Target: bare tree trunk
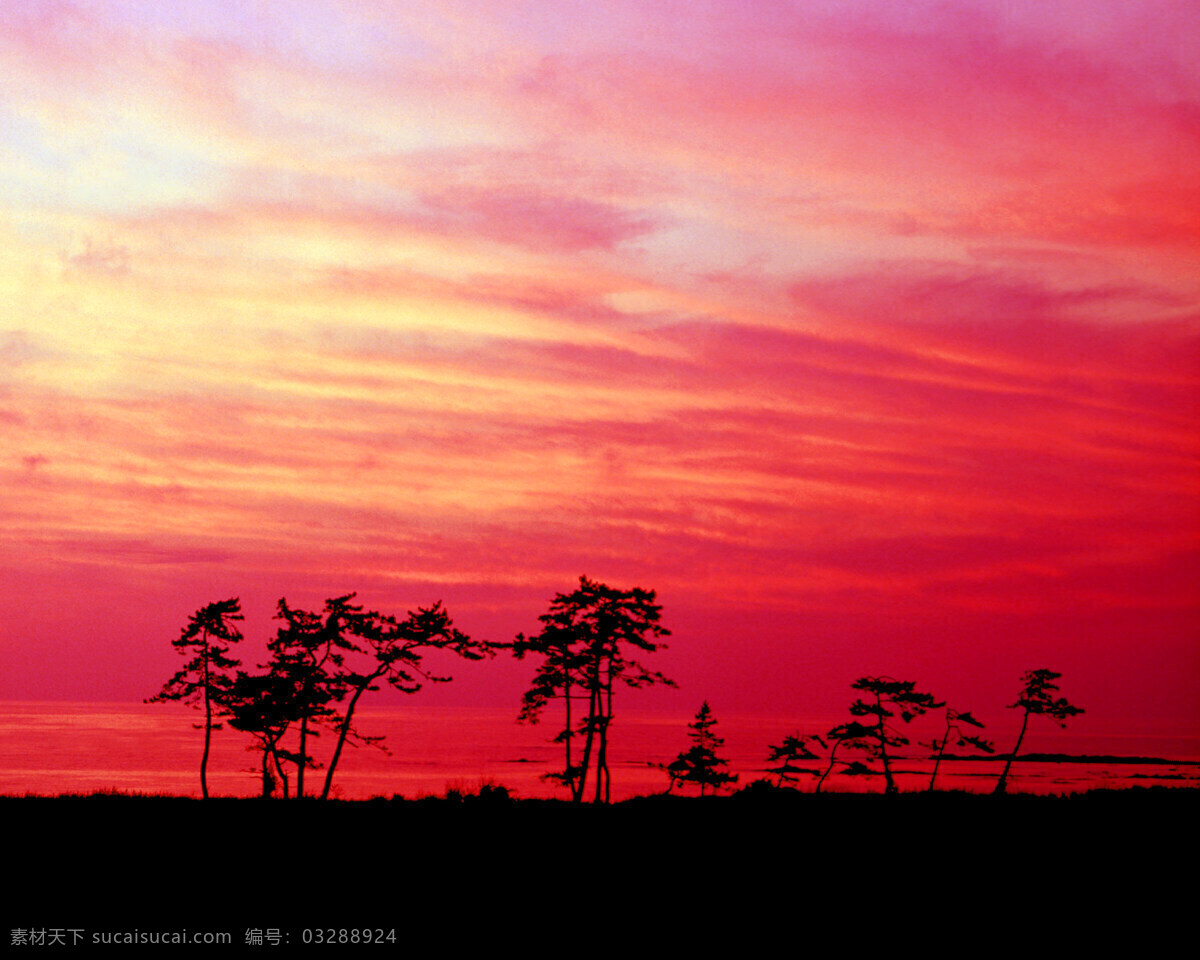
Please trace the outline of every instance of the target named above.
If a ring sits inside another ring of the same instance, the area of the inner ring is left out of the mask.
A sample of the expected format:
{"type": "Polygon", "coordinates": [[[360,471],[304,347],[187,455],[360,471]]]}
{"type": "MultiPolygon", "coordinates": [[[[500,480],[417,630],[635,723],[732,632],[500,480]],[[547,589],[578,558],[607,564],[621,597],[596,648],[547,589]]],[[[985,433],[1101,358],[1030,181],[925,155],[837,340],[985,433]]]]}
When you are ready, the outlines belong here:
{"type": "Polygon", "coordinates": [[[825,780],[834,767],[836,755],[838,748],[841,744],[841,741],[835,741],[830,753],[829,766],[820,778],[816,786],[814,793],[820,793],[825,780]]]}
{"type": "Polygon", "coordinates": [[[605,789],[604,804],[611,804],[611,775],[607,761],[607,746],[609,730],[613,716],[613,707],[612,700],[613,692],[611,673],[607,685],[607,715],[605,723],[604,740],[604,757],[605,789]]]}
{"type": "Polygon", "coordinates": [[[304,775],[307,764],[307,756],[306,747],[308,718],[306,714],[301,720],[301,724],[299,748],[299,758],[297,762],[297,786],[296,797],[301,800],[304,795],[304,775]]]}
{"type": "Polygon", "coordinates": [[[205,738],[200,770],[200,777],[202,789],[202,798],[208,799],[208,793],[206,771],[210,750],[212,723],[212,713],[210,697],[210,683],[208,637],[208,631],[205,627],[202,632],[203,654],[203,683],[206,720],[205,721],[205,738]]]}
{"type": "Polygon", "coordinates": [[[314,688],[321,671],[331,652],[331,641],[326,638],[324,653],[318,661],[314,654],[309,654],[312,659],[304,678],[300,708],[303,714],[301,720],[300,741],[296,795],[297,799],[304,799],[304,789],[305,770],[308,764],[307,741],[309,716],[313,708],[312,702],[316,694],[314,688]]]}
{"type": "Polygon", "coordinates": [[[602,715],[599,719],[599,738],[597,752],[596,777],[593,802],[598,804],[602,802],[603,796],[603,783],[606,770],[606,763],[607,717],[602,715]]]}
{"type": "Polygon", "coordinates": [[[992,795],[1002,795],[1006,793],[1007,780],[1011,766],[1017,755],[1026,732],[1030,712],[1026,709],[1017,742],[1007,760],[1005,766],[994,790],[992,795]]]}
{"type": "Polygon", "coordinates": [[[935,763],[928,789],[928,792],[933,792],[936,779],[942,758],[947,745],[951,730],[948,726],[943,740],[936,756],[935,763]]]}
{"type": "Polygon", "coordinates": [[[346,713],[339,728],[339,734],[336,746],[329,764],[320,799],[326,800],[330,792],[335,770],[351,727],[352,716],[357,703],[363,693],[369,686],[386,671],[378,670],[360,686],[356,690],[347,708],[346,713]]]}
{"type": "Polygon", "coordinates": [[[571,698],[571,685],[568,675],[565,682],[565,760],[564,775],[574,797],[574,791],[575,775],[572,768],[572,741],[574,734],[572,727],[571,698]]]}
{"type": "Polygon", "coordinates": [[[271,744],[271,752],[274,764],[279,780],[282,785],[283,799],[290,799],[290,782],[285,769],[278,755],[275,742],[271,744]]]}
{"type": "Polygon", "coordinates": [[[611,717],[611,678],[608,678],[602,695],[598,700],[601,707],[601,714],[597,758],[596,781],[594,803],[608,803],[610,798],[609,779],[609,772],[607,762],[607,752],[608,730],[611,717]]]}
{"type": "Polygon", "coordinates": [[[204,748],[201,763],[200,775],[202,790],[202,797],[207,800],[209,796],[206,777],[206,769],[210,751],[212,723],[211,708],[206,694],[205,707],[206,705],[206,718],[204,748]]]}
{"type": "Polygon", "coordinates": [[[597,721],[597,716],[599,708],[599,694],[593,683],[589,693],[589,706],[586,730],[584,752],[577,789],[573,796],[574,802],[581,802],[585,790],[588,773],[591,761],[591,755],[597,721]]]}
{"type": "Polygon", "coordinates": [[[564,765],[563,781],[568,787],[573,801],[581,800],[582,790],[580,783],[581,771],[573,765],[573,743],[576,733],[573,725],[572,696],[572,684],[568,673],[564,672],[565,680],[564,693],[565,707],[564,748],[564,765]]]}
{"type": "Polygon", "coordinates": [[[899,792],[893,778],[886,749],[886,742],[887,732],[880,695],[876,692],[876,701],[880,711],[878,715],[878,736],[880,748],[880,755],[882,762],[885,779],[885,794],[893,794],[899,792]]]}
{"type": "Polygon", "coordinates": [[[261,762],[261,794],[262,798],[270,798],[274,791],[275,782],[271,770],[270,762],[271,756],[268,746],[264,745],[263,748],[261,762]]]}

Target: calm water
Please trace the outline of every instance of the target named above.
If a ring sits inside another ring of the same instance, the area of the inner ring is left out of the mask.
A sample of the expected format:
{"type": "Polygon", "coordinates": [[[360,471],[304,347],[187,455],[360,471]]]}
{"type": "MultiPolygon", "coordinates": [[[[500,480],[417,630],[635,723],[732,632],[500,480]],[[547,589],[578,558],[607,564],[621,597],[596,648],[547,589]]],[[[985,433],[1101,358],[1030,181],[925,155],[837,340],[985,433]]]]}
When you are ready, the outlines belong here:
{"type": "MultiPolygon", "coordinates": [[[[0,794],[89,792],[108,789],[182,795],[199,795],[198,770],[204,735],[192,727],[203,715],[176,705],[21,702],[0,702],[0,794]]],[[[539,778],[562,762],[560,746],[546,742],[556,728],[549,722],[533,728],[516,724],[512,711],[436,708],[363,708],[355,717],[363,734],[384,734],[392,755],[370,748],[346,749],[336,774],[333,794],[352,799],[399,793],[407,797],[443,794],[447,788],[471,789],[486,781],[498,782],[524,798],[564,795],[539,778]]],[[[611,765],[615,798],[663,791],[668,779],[651,764],[666,763],[687,745],[686,719],[619,715],[612,726],[611,765]]],[[[1099,787],[1160,784],[1200,786],[1200,767],[1178,763],[1125,765],[1051,764],[1017,761],[1010,780],[1013,790],[1044,793],[1071,792],[1099,787]]],[[[1200,759],[1200,737],[1162,737],[1109,733],[1061,733],[1056,729],[1028,737],[1023,751],[1200,759]]],[[[769,718],[721,717],[717,732],[727,740],[721,752],[743,785],[763,775],[768,744],[779,742],[796,724],[769,718]]],[[[257,754],[246,749],[251,739],[231,731],[216,732],[207,774],[211,794],[249,796],[258,793],[257,754]]],[[[994,786],[1000,762],[944,763],[937,779],[940,787],[987,792],[994,786]]],[[[901,789],[917,790],[927,785],[931,763],[911,756],[896,764],[901,789]]],[[[882,778],[834,775],[827,782],[827,790],[880,791],[882,778]]],[[[324,734],[313,751],[323,763],[333,750],[333,736],[324,734]]],[[[801,730],[827,730],[836,720],[802,723],[801,730]]],[[[319,789],[324,770],[308,774],[319,789]]],[[[1001,749],[1011,744],[997,731],[1001,749]]],[[[814,779],[799,786],[811,790],[814,779]]]]}

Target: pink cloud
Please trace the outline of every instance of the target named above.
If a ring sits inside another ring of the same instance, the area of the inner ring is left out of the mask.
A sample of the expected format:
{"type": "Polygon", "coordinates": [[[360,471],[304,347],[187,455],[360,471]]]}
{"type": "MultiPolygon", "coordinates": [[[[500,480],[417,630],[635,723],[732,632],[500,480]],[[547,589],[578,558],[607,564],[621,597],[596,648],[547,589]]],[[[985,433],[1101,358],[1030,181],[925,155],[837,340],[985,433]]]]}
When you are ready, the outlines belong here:
{"type": "Polygon", "coordinates": [[[169,565],[205,563],[209,564],[226,562],[230,556],[227,552],[209,547],[177,545],[140,539],[128,539],[103,536],[98,536],[71,541],[60,541],[51,548],[55,551],[84,561],[129,564],[169,565]]]}
{"type": "Polygon", "coordinates": [[[633,215],[613,206],[575,199],[522,191],[515,192],[467,190],[422,197],[425,205],[453,221],[463,221],[460,229],[469,234],[533,249],[569,253],[593,249],[612,249],[619,243],[645,234],[656,228],[651,220],[633,215]]]}

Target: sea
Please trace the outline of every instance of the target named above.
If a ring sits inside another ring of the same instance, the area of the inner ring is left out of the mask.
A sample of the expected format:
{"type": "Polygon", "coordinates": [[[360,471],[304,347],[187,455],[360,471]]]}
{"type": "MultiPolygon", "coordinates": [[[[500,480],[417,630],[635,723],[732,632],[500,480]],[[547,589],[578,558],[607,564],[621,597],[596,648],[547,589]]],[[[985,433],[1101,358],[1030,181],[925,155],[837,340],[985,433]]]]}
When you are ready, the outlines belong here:
{"type": "MultiPolygon", "coordinates": [[[[91,703],[0,701],[0,796],[112,793],[200,796],[199,768],[203,746],[202,714],[178,704],[91,703]]],[[[378,706],[359,709],[355,726],[366,735],[384,737],[385,750],[369,746],[347,747],[335,771],[331,796],[346,799],[401,796],[412,799],[500,786],[521,798],[565,797],[565,791],[543,776],[562,767],[562,747],[550,741],[557,728],[548,720],[536,726],[517,724],[512,709],[378,706]]],[[[1200,736],[1164,736],[1115,728],[1072,732],[1047,725],[1027,737],[1021,752],[1106,758],[1087,762],[1049,762],[1017,758],[1009,777],[1009,791],[1048,794],[1137,786],[1200,786],[1200,736]],[[1137,762],[1114,762],[1114,757],[1139,758],[1137,762]]],[[[688,746],[686,718],[629,714],[614,717],[609,739],[613,800],[667,791],[670,781],[662,767],[688,746]]],[[[840,719],[722,716],[716,732],[725,742],[718,751],[742,787],[761,778],[778,779],[768,771],[769,746],[792,732],[813,733],[831,728],[840,719]]],[[[207,776],[210,795],[244,797],[260,793],[259,756],[250,737],[225,728],[215,732],[207,776]]],[[[944,761],[937,775],[938,789],[991,792],[1004,763],[990,759],[944,761]]],[[[934,767],[928,752],[912,745],[899,751],[893,767],[901,791],[925,790],[934,767]]],[[[822,789],[881,793],[884,783],[876,762],[868,774],[848,775],[839,764],[822,789]]],[[[793,786],[811,792],[826,763],[811,760],[793,786]]],[[[334,749],[335,735],[325,730],[310,751],[325,765],[334,749]]],[[[325,769],[307,772],[306,792],[321,788],[325,769]]]]}

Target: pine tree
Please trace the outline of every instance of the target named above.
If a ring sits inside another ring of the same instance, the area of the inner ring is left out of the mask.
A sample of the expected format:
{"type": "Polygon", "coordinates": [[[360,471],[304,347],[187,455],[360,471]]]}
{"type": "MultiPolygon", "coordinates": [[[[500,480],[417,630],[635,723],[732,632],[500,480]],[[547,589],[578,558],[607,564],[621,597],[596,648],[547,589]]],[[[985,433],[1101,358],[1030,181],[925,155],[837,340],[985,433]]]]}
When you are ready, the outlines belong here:
{"type": "Polygon", "coordinates": [[[676,784],[697,784],[702,797],[710,786],[715,792],[725,785],[735,783],[738,777],[719,768],[729,765],[726,760],[717,756],[716,752],[724,743],[723,738],[717,737],[713,731],[717,722],[706,700],[690,725],[689,737],[693,742],[690,748],[680,753],[675,760],[663,767],[670,778],[668,794],[676,784]]]}
{"type": "Polygon", "coordinates": [[[852,689],[863,691],[868,697],[856,700],[849,709],[852,716],[874,718],[872,722],[853,721],[833,728],[828,735],[835,743],[835,747],[842,744],[865,752],[881,761],[886,784],[885,791],[889,795],[898,792],[892,772],[888,748],[904,746],[911,742],[887,721],[898,713],[905,724],[928,711],[944,706],[930,694],[916,691],[914,681],[901,681],[888,677],[863,677],[852,683],[852,689]]]}
{"type": "Polygon", "coordinates": [[[833,744],[830,751],[827,768],[818,780],[815,792],[820,793],[825,781],[832,771],[837,761],[838,749],[843,746],[871,751],[874,745],[875,731],[871,728],[857,721],[852,721],[835,727],[826,735],[833,744]]]}
{"type": "MultiPolygon", "coordinates": [[[[403,621],[373,613],[363,614],[360,607],[347,607],[351,614],[345,627],[357,638],[356,651],[369,657],[365,668],[358,671],[347,671],[338,678],[338,682],[352,692],[338,728],[338,739],[327,773],[321,797],[328,798],[336,767],[347,739],[372,742],[378,738],[366,738],[354,732],[352,721],[356,706],[365,693],[378,690],[377,682],[382,680],[403,693],[412,694],[418,692],[424,684],[449,682],[451,677],[430,673],[423,665],[424,654],[432,650],[448,650],[466,659],[477,660],[493,654],[492,646],[486,642],[474,641],[454,627],[450,617],[439,601],[431,607],[410,611],[403,621]]],[[[345,603],[349,597],[337,602],[345,603]]]]}
{"type": "Polygon", "coordinates": [[[784,738],[779,745],[769,745],[770,754],[767,763],[781,763],[776,767],[769,767],[767,772],[779,775],[776,786],[781,787],[786,783],[798,783],[801,768],[793,766],[796,762],[819,759],[818,755],[811,750],[808,743],[817,743],[824,749],[828,747],[824,739],[817,735],[802,735],[797,732],[784,738]]]}
{"type": "Polygon", "coordinates": [[[1026,672],[1023,676],[1023,688],[1017,701],[1008,708],[1024,710],[1021,729],[1016,744],[1007,759],[993,794],[1000,795],[1005,793],[1010,768],[1018,753],[1027,730],[1030,715],[1046,716],[1065,729],[1067,719],[1085,711],[1071,704],[1064,698],[1055,699],[1053,695],[1059,688],[1055,682],[1062,674],[1046,669],[1039,669],[1026,672]]]}
{"type": "Polygon", "coordinates": [[[347,606],[352,594],[327,601],[324,611],[318,613],[291,608],[283,597],[278,602],[276,618],[284,622],[267,646],[272,656],[265,668],[276,678],[276,696],[289,699],[283,711],[298,728],[298,748],[291,757],[296,767],[295,797],[305,797],[305,772],[319,766],[312,754],[308,739],[319,737],[321,727],[336,728],[344,719],[336,707],[349,691],[338,678],[347,653],[355,649],[347,630],[347,622],[354,612],[347,606]]]}
{"type": "Polygon", "coordinates": [[[306,796],[306,770],[318,767],[309,741],[324,729],[337,735],[319,796],[327,800],[345,744],[371,744],[387,752],[381,736],[366,736],[354,728],[354,714],[364,694],[379,690],[381,681],[404,693],[416,693],[427,683],[448,682],[451,678],[430,672],[423,664],[425,653],[439,648],[469,659],[479,659],[492,653],[490,644],[474,641],[456,629],[441,603],[409,613],[402,621],[352,603],[355,593],[327,600],[322,611],[296,610],[280,599],[276,618],[285,621],[268,647],[273,657],[261,668],[267,672],[254,677],[239,675],[237,685],[236,727],[256,737],[263,752],[263,792],[270,786],[268,778],[278,774],[287,796],[289,782],[283,764],[292,763],[296,768],[295,797],[306,796]],[[291,727],[299,738],[294,752],[281,748],[282,735],[291,727]]]}
{"type": "Polygon", "coordinates": [[[920,744],[929,748],[935,755],[934,767],[928,788],[931,793],[934,789],[937,775],[948,744],[952,736],[956,737],[956,746],[966,747],[990,754],[994,752],[994,744],[980,736],[968,734],[961,729],[962,724],[982,729],[985,725],[969,712],[960,712],[946,706],[946,724],[944,734],[940,740],[936,739],[920,744]]]}
{"type": "Polygon", "coordinates": [[[228,713],[226,698],[233,679],[229,672],[237,668],[240,662],[229,656],[230,646],[240,641],[243,637],[233,622],[243,620],[238,597],[205,605],[194,614],[173,644],[183,656],[191,655],[192,659],[171,678],[156,696],[146,699],[147,703],[174,701],[186,703],[205,712],[204,746],[200,767],[202,797],[208,799],[207,766],[210,753],[212,732],[222,727],[214,718],[228,713]]]}
{"type": "Polygon", "coordinates": [[[563,772],[550,775],[569,787],[573,801],[582,802],[588,778],[594,767],[594,803],[611,802],[611,777],[608,764],[608,749],[616,687],[641,688],[656,684],[676,685],[661,673],[648,670],[632,657],[633,651],[654,652],[666,647],[660,640],[671,632],[660,625],[661,611],[654,591],[637,588],[623,591],[581,576],[579,588],[569,594],[556,594],[548,612],[539,618],[544,628],[535,636],[518,635],[512,647],[517,658],[532,655],[543,657],[531,689],[525,693],[518,721],[536,723],[549,702],[558,698],[564,702],[565,725],[553,740],[564,744],[565,760],[563,772]],[[582,707],[577,725],[573,725],[576,703],[582,707]],[[579,754],[573,752],[576,738],[584,740],[579,754]]]}

